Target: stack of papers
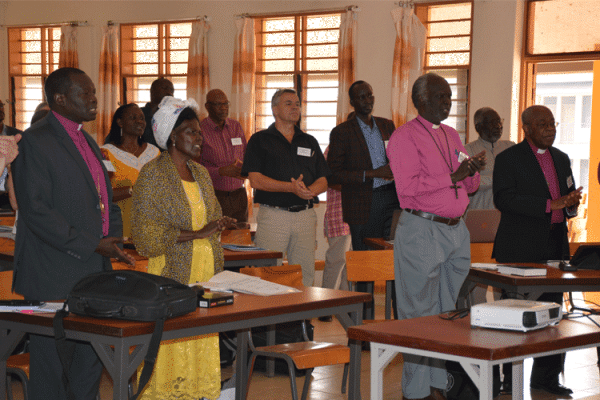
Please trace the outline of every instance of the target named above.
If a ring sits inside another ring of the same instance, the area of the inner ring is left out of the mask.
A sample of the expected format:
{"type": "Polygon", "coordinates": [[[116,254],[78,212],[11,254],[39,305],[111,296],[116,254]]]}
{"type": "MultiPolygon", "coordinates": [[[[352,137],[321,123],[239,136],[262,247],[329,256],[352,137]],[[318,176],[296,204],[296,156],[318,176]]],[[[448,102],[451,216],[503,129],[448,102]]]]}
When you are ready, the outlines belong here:
{"type": "Polygon", "coordinates": [[[246,245],[226,244],[222,244],[222,248],[233,251],[262,251],[266,250],[266,249],[252,245],[246,245]]]}
{"type": "Polygon", "coordinates": [[[40,302],[39,305],[32,305],[26,303],[31,303],[23,300],[22,300],[14,300],[10,301],[0,301],[0,312],[9,312],[32,313],[54,313],[59,310],[63,307],[63,302],[56,302],[48,303],[40,302]]]}
{"type": "Polygon", "coordinates": [[[235,291],[241,293],[265,296],[293,293],[301,292],[298,289],[283,285],[266,281],[260,278],[230,271],[223,271],[213,276],[208,282],[197,283],[207,289],[219,292],[228,291],[235,291]]]}
{"type": "Polygon", "coordinates": [[[478,263],[473,263],[472,268],[487,270],[496,271],[502,274],[508,275],[527,276],[546,276],[547,272],[546,268],[535,267],[531,266],[517,265],[500,264],[478,263]]]}

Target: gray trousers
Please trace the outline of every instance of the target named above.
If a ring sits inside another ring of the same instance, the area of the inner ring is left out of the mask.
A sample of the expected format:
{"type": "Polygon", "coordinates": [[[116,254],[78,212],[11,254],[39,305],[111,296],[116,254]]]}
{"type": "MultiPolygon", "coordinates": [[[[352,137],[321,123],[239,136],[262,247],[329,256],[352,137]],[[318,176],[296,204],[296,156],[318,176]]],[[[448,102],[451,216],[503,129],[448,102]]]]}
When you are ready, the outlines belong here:
{"type": "MultiPolygon", "coordinates": [[[[396,230],[394,248],[395,282],[397,300],[398,318],[403,319],[434,315],[455,309],[455,305],[459,291],[469,271],[470,265],[470,237],[464,221],[453,226],[431,221],[404,211],[401,216],[396,230]]],[[[444,360],[404,354],[402,388],[404,397],[408,399],[426,397],[430,395],[430,388],[446,389],[447,377],[444,360]]]]}
{"type": "Polygon", "coordinates": [[[323,273],[323,280],[322,287],[325,288],[345,290],[349,290],[347,278],[345,253],[351,249],[351,235],[343,235],[341,236],[327,238],[329,247],[328,248],[325,255],[325,265],[323,273]]]}
{"type": "Polygon", "coordinates": [[[300,264],[302,268],[303,286],[312,286],[314,281],[316,240],[316,214],[314,208],[298,212],[291,212],[261,205],[257,214],[257,228],[255,240],[256,245],[269,250],[287,253],[288,265],[300,264]]]}

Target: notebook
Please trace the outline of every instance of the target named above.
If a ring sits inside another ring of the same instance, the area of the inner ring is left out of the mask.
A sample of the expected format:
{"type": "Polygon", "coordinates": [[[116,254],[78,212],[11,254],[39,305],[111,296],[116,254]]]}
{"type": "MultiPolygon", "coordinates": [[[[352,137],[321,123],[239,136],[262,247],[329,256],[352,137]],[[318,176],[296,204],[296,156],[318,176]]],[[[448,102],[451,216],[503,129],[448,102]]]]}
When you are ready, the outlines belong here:
{"type": "Polygon", "coordinates": [[[470,241],[473,243],[480,243],[484,242],[489,243],[494,242],[496,233],[500,220],[501,211],[494,209],[485,209],[487,210],[471,209],[473,210],[468,210],[465,216],[465,222],[470,234],[470,241]]]}

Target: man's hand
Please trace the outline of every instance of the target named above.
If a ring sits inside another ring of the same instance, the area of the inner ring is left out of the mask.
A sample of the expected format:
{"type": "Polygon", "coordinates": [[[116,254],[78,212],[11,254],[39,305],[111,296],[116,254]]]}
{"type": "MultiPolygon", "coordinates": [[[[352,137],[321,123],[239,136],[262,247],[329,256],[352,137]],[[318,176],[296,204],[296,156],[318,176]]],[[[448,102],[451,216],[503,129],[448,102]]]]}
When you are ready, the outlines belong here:
{"type": "Polygon", "coordinates": [[[244,180],[245,178],[241,176],[241,173],[243,162],[238,159],[236,159],[232,164],[219,168],[219,173],[221,176],[225,176],[232,177],[237,179],[244,180]]]}
{"type": "Polygon", "coordinates": [[[379,178],[390,181],[394,180],[390,165],[388,164],[387,164],[374,170],[371,170],[365,171],[365,177],[370,178],[379,178]]]}
{"type": "Polygon", "coordinates": [[[551,201],[551,210],[559,210],[565,208],[569,208],[574,206],[578,206],[580,201],[582,197],[582,193],[583,187],[580,187],[576,190],[571,192],[566,195],[559,198],[551,201]]]}
{"type": "Polygon", "coordinates": [[[120,237],[108,237],[101,239],[95,251],[101,255],[106,257],[113,258],[126,263],[132,266],[135,266],[135,259],[131,256],[118,247],[118,244],[124,242],[126,238],[120,237]]]}
{"type": "Polygon", "coordinates": [[[486,163],[485,150],[476,155],[467,159],[463,161],[455,172],[451,174],[452,184],[456,183],[465,179],[484,169],[486,163]]]}
{"type": "Polygon", "coordinates": [[[298,179],[291,178],[292,188],[292,192],[302,199],[307,200],[313,199],[316,195],[309,189],[305,185],[303,181],[303,174],[299,175],[298,179]]]}

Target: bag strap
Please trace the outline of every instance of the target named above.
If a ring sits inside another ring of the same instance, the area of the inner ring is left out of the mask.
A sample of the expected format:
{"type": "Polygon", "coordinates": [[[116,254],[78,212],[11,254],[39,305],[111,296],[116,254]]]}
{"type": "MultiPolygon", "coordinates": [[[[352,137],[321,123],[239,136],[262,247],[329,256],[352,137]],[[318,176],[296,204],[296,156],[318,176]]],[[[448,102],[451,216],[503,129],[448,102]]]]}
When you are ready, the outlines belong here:
{"type": "MultiPolygon", "coordinates": [[[[66,310],[67,306],[66,301],[62,309],[56,312],[53,322],[53,326],[56,346],[60,361],[63,368],[62,379],[69,400],[76,400],[74,395],[71,391],[67,372],[70,368],[74,351],[74,347],[68,345],[64,328],[64,319],[70,313],[66,310]]],[[[144,360],[144,366],[141,373],[137,392],[129,399],[136,400],[151,378],[160,345],[166,316],[159,319],[155,323],[155,327],[148,346],[148,350],[144,360]]]]}
{"type": "Polygon", "coordinates": [[[148,350],[144,360],[144,366],[141,373],[137,393],[130,399],[136,400],[145,387],[148,383],[151,377],[153,371],[161,341],[164,324],[166,317],[162,317],[155,322],[155,328],[148,346],[148,350]]]}

